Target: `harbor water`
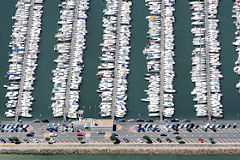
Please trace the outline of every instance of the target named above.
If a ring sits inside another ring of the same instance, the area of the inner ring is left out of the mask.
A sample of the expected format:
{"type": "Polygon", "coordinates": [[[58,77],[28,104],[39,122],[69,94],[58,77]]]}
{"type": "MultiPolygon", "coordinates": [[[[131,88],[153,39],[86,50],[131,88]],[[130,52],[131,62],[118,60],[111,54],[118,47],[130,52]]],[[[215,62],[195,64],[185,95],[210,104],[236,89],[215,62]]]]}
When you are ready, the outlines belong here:
{"type": "MultiPolygon", "coordinates": [[[[174,117],[181,119],[187,118],[192,119],[199,119],[195,115],[191,93],[194,86],[191,82],[191,77],[190,72],[192,68],[191,60],[193,47],[192,42],[193,36],[191,32],[191,14],[189,0],[177,0],[175,7],[175,13],[176,23],[174,24],[175,34],[175,60],[176,64],[174,68],[176,76],[174,83],[174,87],[177,91],[175,95],[175,113],[174,117]]],[[[33,93],[35,100],[33,104],[33,118],[48,119],[53,119],[50,106],[52,102],[50,99],[52,95],[51,90],[53,86],[51,81],[52,75],[51,71],[57,66],[53,61],[57,57],[57,53],[52,49],[56,43],[54,36],[58,29],[57,22],[59,20],[60,10],[58,7],[60,1],[54,0],[45,0],[43,11],[42,29],[40,45],[40,52],[38,62],[38,67],[36,71],[36,80],[33,93]]],[[[144,92],[147,88],[148,83],[144,78],[144,73],[147,73],[146,64],[146,60],[142,52],[147,43],[146,37],[148,29],[148,23],[145,16],[149,14],[145,4],[144,0],[133,0],[132,13],[131,43],[130,64],[130,73],[128,77],[128,97],[127,104],[128,112],[126,118],[138,118],[149,119],[148,114],[147,103],[139,101],[147,96],[144,92]]],[[[101,49],[99,45],[102,41],[103,30],[102,25],[103,10],[105,7],[105,2],[102,0],[90,0],[90,9],[88,12],[87,26],[88,34],[86,37],[86,44],[87,48],[84,54],[84,69],[82,74],[83,78],[82,84],[80,88],[80,109],[84,109],[84,117],[100,118],[98,114],[99,110],[98,106],[100,102],[100,98],[96,92],[99,82],[96,75],[97,71],[97,67],[100,63],[101,49]]],[[[221,70],[224,77],[221,81],[221,85],[223,96],[222,102],[224,113],[224,119],[232,120],[233,119],[239,119],[240,110],[239,106],[240,102],[240,97],[235,86],[239,78],[233,71],[234,63],[237,58],[237,54],[233,45],[235,28],[233,23],[232,14],[233,1],[229,0],[220,0],[219,11],[218,17],[220,21],[219,26],[220,34],[219,40],[221,44],[221,57],[220,61],[222,64],[221,70]]],[[[1,4],[0,9],[0,19],[1,23],[0,28],[0,52],[1,56],[0,61],[0,108],[0,120],[6,120],[4,116],[6,99],[5,97],[6,91],[2,86],[9,83],[4,77],[8,69],[8,54],[10,51],[8,44],[10,41],[11,28],[14,22],[11,17],[14,15],[16,10],[15,5],[18,0],[0,0],[1,4]]]]}

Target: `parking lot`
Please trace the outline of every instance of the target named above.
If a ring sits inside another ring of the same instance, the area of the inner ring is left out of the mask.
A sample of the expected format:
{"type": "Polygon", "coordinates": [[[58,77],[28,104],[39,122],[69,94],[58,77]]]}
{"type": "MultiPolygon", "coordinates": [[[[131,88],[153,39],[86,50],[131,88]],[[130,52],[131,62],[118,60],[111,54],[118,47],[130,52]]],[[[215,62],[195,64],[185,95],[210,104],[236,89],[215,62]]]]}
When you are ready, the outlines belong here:
{"type": "MultiPolygon", "coordinates": [[[[122,122],[117,124],[117,125],[121,126],[119,130],[113,132],[119,136],[115,136],[123,143],[125,143],[124,138],[128,140],[131,143],[141,143],[139,139],[142,139],[145,134],[150,138],[153,143],[158,143],[157,138],[161,139],[161,143],[167,143],[166,138],[169,138],[173,143],[178,141],[176,140],[176,136],[180,136],[185,143],[200,143],[199,139],[202,139],[204,143],[209,142],[209,138],[212,137],[216,143],[240,143],[240,125],[239,121],[221,121],[207,124],[207,123],[201,121],[191,122],[184,122],[183,128],[179,127],[181,123],[179,122],[157,122],[122,122]],[[143,131],[139,131],[136,129],[139,124],[144,125],[144,123],[147,123],[150,127],[149,123],[153,126],[157,126],[157,129],[153,131],[152,129],[147,130],[143,131]],[[230,124],[230,126],[221,128],[216,128],[217,124],[224,125],[230,124]],[[195,125],[191,128],[191,132],[186,129],[190,127],[192,122],[195,125]],[[177,134],[173,134],[176,132],[176,126],[174,131],[173,127],[174,125],[178,126],[177,129],[177,134]],[[216,132],[210,129],[211,126],[215,126],[216,132]],[[207,131],[204,131],[204,127],[208,126],[207,131]],[[160,136],[164,133],[167,136],[160,136]],[[199,127],[195,128],[196,125],[199,125],[199,127]],[[232,127],[236,124],[235,128],[232,127]]],[[[13,122],[2,122],[1,124],[3,131],[1,130],[0,134],[0,138],[4,139],[7,143],[11,143],[8,139],[13,137],[17,137],[21,143],[27,143],[22,140],[27,139],[31,143],[49,143],[46,141],[46,137],[52,138],[55,143],[79,143],[77,134],[81,133],[84,141],[87,143],[110,143],[111,141],[109,137],[112,135],[112,131],[101,129],[105,134],[98,134],[96,129],[95,131],[87,130],[77,130],[72,128],[70,123],[58,122],[52,123],[37,123],[29,122],[19,123],[21,127],[16,130],[13,126],[17,124],[13,122]],[[22,129],[24,124],[28,124],[26,130],[22,129]],[[32,132],[35,134],[31,136],[26,136],[26,134],[31,133],[32,132]],[[5,128],[6,125],[11,127],[5,128]],[[49,135],[53,135],[52,137],[49,135]]]]}

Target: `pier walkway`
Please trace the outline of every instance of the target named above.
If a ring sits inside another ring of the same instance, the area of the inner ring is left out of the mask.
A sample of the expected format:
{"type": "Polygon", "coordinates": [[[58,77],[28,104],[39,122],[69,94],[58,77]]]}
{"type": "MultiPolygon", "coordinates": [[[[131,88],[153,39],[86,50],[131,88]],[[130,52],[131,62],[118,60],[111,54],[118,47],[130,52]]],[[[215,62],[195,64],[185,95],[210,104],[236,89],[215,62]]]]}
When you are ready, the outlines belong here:
{"type": "Polygon", "coordinates": [[[164,65],[164,60],[165,44],[165,32],[164,34],[165,28],[165,0],[162,0],[161,3],[161,39],[160,46],[161,44],[160,60],[160,71],[159,76],[160,74],[160,85],[159,83],[160,87],[160,102],[159,109],[160,119],[162,122],[163,118],[164,102],[162,101],[164,101],[163,97],[164,93],[163,83],[164,83],[163,79],[164,75],[164,69],[163,71],[164,65]]]}
{"type": "Polygon", "coordinates": [[[113,121],[115,119],[116,105],[116,99],[117,83],[118,68],[118,64],[119,50],[119,42],[120,44],[119,40],[120,36],[121,18],[121,12],[122,0],[119,0],[118,8],[118,12],[117,19],[118,19],[117,24],[117,28],[116,45],[115,55],[114,70],[114,77],[113,88],[112,105],[112,117],[113,121]]]}
{"type": "Polygon", "coordinates": [[[209,28],[208,15],[208,11],[209,5],[208,0],[204,0],[204,6],[205,22],[205,45],[206,61],[206,69],[207,91],[207,103],[208,117],[210,121],[212,116],[211,97],[210,80],[210,64],[209,60],[210,62],[209,49],[209,37],[208,32],[209,28]]]}
{"type": "Polygon", "coordinates": [[[76,29],[77,20],[78,16],[79,0],[76,0],[75,5],[74,21],[73,24],[71,45],[70,56],[69,65],[69,69],[68,73],[69,72],[67,80],[66,91],[65,105],[63,109],[64,109],[64,113],[63,118],[64,116],[64,121],[68,120],[67,119],[67,117],[70,105],[69,105],[70,89],[71,85],[72,69],[73,57],[74,59],[73,55],[76,39],[75,35],[76,29]]]}
{"type": "Polygon", "coordinates": [[[15,115],[15,121],[18,121],[19,117],[21,113],[22,105],[21,101],[23,93],[23,90],[25,78],[26,74],[25,76],[26,65],[27,57],[29,53],[29,44],[31,29],[32,22],[33,10],[34,5],[35,1],[36,0],[31,0],[30,4],[30,8],[28,24],[28,30],[26,40],[25,47],[25,51],[22,64],[22,71],[21,78],[19,86],[20,87],[19,90],[17,105],[15,115]]]}

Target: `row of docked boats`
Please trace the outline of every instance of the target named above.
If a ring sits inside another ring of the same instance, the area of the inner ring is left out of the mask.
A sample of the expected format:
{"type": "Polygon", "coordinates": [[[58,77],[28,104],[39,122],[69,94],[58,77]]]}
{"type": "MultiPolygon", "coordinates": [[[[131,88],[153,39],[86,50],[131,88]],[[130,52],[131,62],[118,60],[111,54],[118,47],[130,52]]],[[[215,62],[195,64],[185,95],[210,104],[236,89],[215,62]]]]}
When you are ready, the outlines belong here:
{"type": "Polygon", "coordinates": [[[104,16],[102,20],[104,29],[103,41],[100,45],[102,48],[102,56],[98,58],[102,61],[98,67],[98,71],[97,76],[100,80],[98,92],[101,99],[100,108],[100,113],[101,117],[106,117],[110,116],[119,117],[125,117],[127,110],[126,104],[127,96],[127,76],[129,73],[128,65],[129,63],[129,55],[131,47],[129,46],[131,33],[130,29],[131,27],[130,21],[131,23],[131,8],[132,2],[127,0],[106,0],[106,7],[103,12],[104,16]]]}
{"type": "MultiPolygon", "coordinates": [[[[235,0],[233,7],[233,13],[232,17],[235,19],[234,23],[236,27],[235,38],[236,41],[232,44],[236,46],[236,51],[238,54],[238,58],[235,62],[235,66],[236,65],[233,70],[236,74],[240,75],[240,2],[239,0],[235,0]]],[[[238,93],[240,94],[240,81],[236,84],[236,88],[238,89],[238,93]]]]}
{"type": "Polygon", "coordinates": [[[150,11],[150,15],[145,18],[148,20],[149,31],[148,29],[147,35],[148,43],[143,52],[146,57],[148,73],[145,74],[145,78],[149,83],[147,91],[146,89],[147,98],[140,99],[145,102],[149,102],[148,108],[149,112],[149,116],[157,116],[172,117],[174,113],[174,98],[173,94],[175,93],[173,82],[175,75],[174,70],[174,66],[175,62],[173,58],[175,56],[174,49],[174,32],[173,23],[175,22],[174,13],[175,10],[173,6],[175,4],[175,0],[164,0],[160,1],[152,0],[145,0],[146,5],[150,11]]]}
{"type": "Polygon", "coordinates": [[[58,52],[59,56],[54,61],[57,65],[56,69],[52,70],[53,76],[52,80],[54,84],[54,88],[52,90],[53,96],[51,99],[53,102],[51,106],[53,113],[53,117],[60,117],[62,116],[70,118],[77,118],[79,103],[79,96],[80,92],[79,88],[82,81],[81,73],[84,66],[83,63],[83,58],[85,47],[85,37],[87,33],[86,26],[87,15],[87,11],[89,8],[89,0],[65,0],[58,6],[62,8],[60,12],[61,14],[58,23],[60,27],[57,34],[55,36],[58,42],[53,48],[58,52]]]}
{"type": "Polygon", "coordinates": [[[191,93],[194,97],[193,99],[196,103],[194,106],[196,111],[196,115],[201,117],[205,116],[218,117],[223,117],[223,113],[221,101],[222,93],[221,95],[220,80],[223,76],[220,72],[220,67],[221,63],[219,61],[220,54],[219,53],[221,49],[218,40],[218,33],[219,35],[218,24],[219,20],[217,19],[218,7],[219,0],[206,0],[204,1],[196,0],[190,2],[192,13],[192,19],[191,17],[193,27],[191,31],[194,36],[192,43],[195,47],[192,53],[192,64],[191,79],[195,86],[195,87],[191,93]]]}
{"type": "Polygon", "coordinates": [[[18,118],[19,116],[24,117],[33,117],[30,113],[32,110],[32,103],[34,99],[32,95],[32,91],[34,90],[34,82],[36,78],[34,77],[35,71],[38,65],[37,60],[39,52],[39,45],[41,29],[41,20],[42,16],[43,0],[19,0],[16,5],[17,10],[16,11],[15,16],[11,17],[16,21],[12,27],[11,41],[9,45],[11,49],[11,53],[9,53],[9,58],[8,62],[10,63],[9,70],[5,76],[10,81],[10,85],[3,85],[7,90],[6,97],[9,99],[5,105],[8,110],[5,114],[6,117],[14,117],[18,118]]]}

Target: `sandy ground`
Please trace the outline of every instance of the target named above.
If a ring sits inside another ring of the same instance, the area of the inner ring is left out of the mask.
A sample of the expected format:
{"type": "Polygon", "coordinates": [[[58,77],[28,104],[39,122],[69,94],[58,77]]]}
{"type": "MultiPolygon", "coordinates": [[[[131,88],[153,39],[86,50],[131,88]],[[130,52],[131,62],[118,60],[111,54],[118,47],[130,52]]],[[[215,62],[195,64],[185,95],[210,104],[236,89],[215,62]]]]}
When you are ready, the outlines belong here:
{"type": "Polygon", "coordinates": [[[135,125],[134,125],[130,127],[129,130],[129,131],[133,132],[137,132],[134,128],[137,126],[135,125]]]}

